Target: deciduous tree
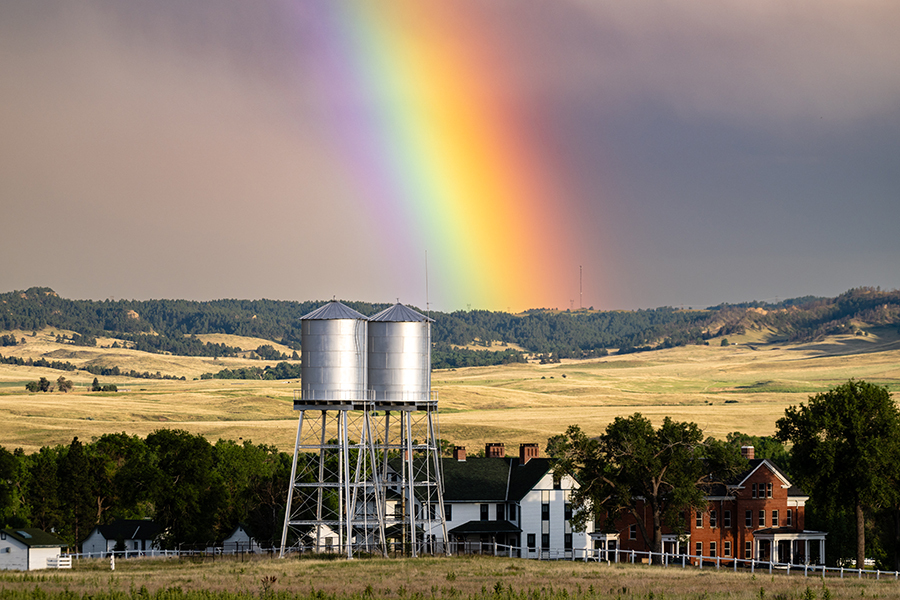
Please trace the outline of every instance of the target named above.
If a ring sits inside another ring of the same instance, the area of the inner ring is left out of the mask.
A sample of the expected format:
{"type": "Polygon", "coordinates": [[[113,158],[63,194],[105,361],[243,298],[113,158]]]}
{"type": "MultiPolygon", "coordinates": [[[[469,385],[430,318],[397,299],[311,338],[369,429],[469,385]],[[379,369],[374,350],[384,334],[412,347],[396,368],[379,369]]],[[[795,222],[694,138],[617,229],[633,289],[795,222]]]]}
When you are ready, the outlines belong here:
{"type": "Polygon", "coordinates": [[[60,376],[57,380],[57,387],[60,392],[66,393],[72,389],[73,389],[74,385],[71,380],[67,380],[64,376],[60,376]]]}
{"type": "Polygon", "coordinates": [[[786,409],[785,416],[776,422],[777,436],[781,441],[792,442],[792,470],[819,508],[851,508],[855,511],[856,531],[856,560],[858,569],[863,567],[865,556],[865,511],[897,503],[900,492],[896,485],[900,463],[900,414],[888,390],[884,387],[852,379],[846,383],[810,398],[808,403],[786,409]]]}
{"type": "Polygon", "coordinates": [[[746,466],[746,461],[734,447],[712,439],[704,440],[702,432],[695,423],[676,422],[666,416],[660,428],[655,429],[650,421],[638,412],[628,418],[618,417],[599,438],[590,438],[577,426],[570,426],[565,435],[550,438],[547,451],[554,460],[555,475],[572,474],[581,485],[573,492],[572,501],[576,511],[572,523],[580,530],[591,520],[614,519],[624,512],[633,516],[646,543],[656,552],[662,552],[662,528],[664,524],[676,527],[685,525],[679,518],[681,510],[705,505],[703,486],[711,482],[710,473],[721,479],[746,466]]]}
{"type": "Polygon", "coordinates": [[[156,456],[155,474],[149,495],[156,509],[156,518],[163,533],[160,540],[164,547],[171,548],[183,543],[192,544],[209,544],[216,539],[215,527],[217,514],[225,496],[225,491],[221,476],[215,470],[215,449],[204,437],[181,430],[160,429],[147,436],[146,445],[156,456]]]}

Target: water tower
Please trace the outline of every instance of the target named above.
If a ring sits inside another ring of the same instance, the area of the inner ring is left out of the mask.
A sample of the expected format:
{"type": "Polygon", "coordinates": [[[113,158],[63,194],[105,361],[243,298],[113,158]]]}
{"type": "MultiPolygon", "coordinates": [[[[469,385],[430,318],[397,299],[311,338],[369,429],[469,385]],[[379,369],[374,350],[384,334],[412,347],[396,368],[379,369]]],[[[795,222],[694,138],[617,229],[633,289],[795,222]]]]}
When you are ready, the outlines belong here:
{"type": "Polygon", "coordinates": [[[315,546],[317,550],[338,549],[350,558],[354,549],[387,554],[390,540],[403,542],[401,548],[414,556],[421,551],[437,551],[432,541],[438,533],[446,541],[437,432],[437,399],[430,389],[430,319],[398,303],[369,319],[339,302],[331,302],[301,318],[302,374],[301,388],[294,393],[294,409],[300,412],[281,547],[283,557],[290,530],[301,536],[301,544],[315,546]]]}

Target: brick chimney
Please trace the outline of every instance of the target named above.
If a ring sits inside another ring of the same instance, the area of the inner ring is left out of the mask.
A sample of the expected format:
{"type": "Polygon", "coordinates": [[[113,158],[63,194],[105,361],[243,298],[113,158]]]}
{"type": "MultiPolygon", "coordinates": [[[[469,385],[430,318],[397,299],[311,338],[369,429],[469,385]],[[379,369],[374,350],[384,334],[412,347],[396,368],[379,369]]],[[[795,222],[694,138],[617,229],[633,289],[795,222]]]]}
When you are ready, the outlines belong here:
{"type": "Polygon", "coordinates": [[[526,464],[530,459],[538,457],[539,451],[539,446],[535,443],[524,443],[520,444],[519,461],[519,466],[526,464]]]}
{"type": "Polygon", "coordinates": [[[492,458],[505,458],[505,447],[503,443],[487,443],[485,447],[485,457],[492,458]]]}
{"type": "Polygon", "coordinates": [[[753,460],[755,456],[755,451],[753,446],[741,446],[741,453],[743,457],[749,460],[753,460]]]}
{"type": "Polygon", "coordinates": [[[461,463],[466,461],[466,446],[455,446],[453,452],[453,458],[461,463]]]}

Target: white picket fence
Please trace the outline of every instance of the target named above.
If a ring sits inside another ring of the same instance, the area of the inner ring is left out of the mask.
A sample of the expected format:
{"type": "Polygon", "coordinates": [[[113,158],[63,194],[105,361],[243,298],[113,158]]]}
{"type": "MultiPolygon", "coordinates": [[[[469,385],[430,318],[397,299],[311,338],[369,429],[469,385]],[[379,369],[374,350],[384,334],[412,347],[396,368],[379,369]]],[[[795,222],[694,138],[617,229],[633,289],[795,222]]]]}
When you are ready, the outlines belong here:
{"type": "MultiPolygon", "coordinates": [[[[418,555],[470,555],[474,554],[540,560],[596,562],[610,564],[643,564],[665,568],[688,568],[742,571],[824,578],[829,577],[869,579],[887,579],[900,580],[900,572],[818,565],[782,563],[755,559],[742,559],[730,557],[661,553],[631,550],[569,549],[551,548],[523,548],[490,542],[450,542],[446,548],[438,541],[432,552],[420,551],[418,555]]],[[[221,549],[201,550],[154,550],[143,552],[134,551],[96,554],[74,554],[62,555],[56,564],[50,564],[55,559],[48,559],[48,568],[72,568],[72,559],[107,558],[113,553],[117,559],[144,557],[159,557],[174,558],[223,556],[221,549]]],[[[315,552],[314,548],[294,547],[289,549],[288,556],[315,552]]],[[[272,548],[258,553],[260,558],[278,556],[272,548]]],[[[334,545],[328,554],[344,553],[340,547],[334,545]]],[[[401,555],[403,549],[398,546],[394,551],[401,555]]],[[[354,546],[353,553],[359,553],[362,549],[354,546]]]]}
{"type": "Polygon", "coordinates": [[[59,555],[61,556],[47,558],[47,567],[51,569],[72,569],[72,555],[59,555]]]}

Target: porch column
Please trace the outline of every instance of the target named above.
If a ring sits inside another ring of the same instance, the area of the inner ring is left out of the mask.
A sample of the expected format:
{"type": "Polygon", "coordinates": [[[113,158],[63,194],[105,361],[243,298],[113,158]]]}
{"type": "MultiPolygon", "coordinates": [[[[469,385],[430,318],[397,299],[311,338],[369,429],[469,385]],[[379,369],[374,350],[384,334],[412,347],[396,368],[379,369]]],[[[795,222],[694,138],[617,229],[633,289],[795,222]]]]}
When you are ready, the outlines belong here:
{"type": "Polygon", "coordinates": [[[825,540],[826,539],[822,538],[819,543],[820,547],[819,556],[819,562],[824,565],[825,563],[825,540]]]}

